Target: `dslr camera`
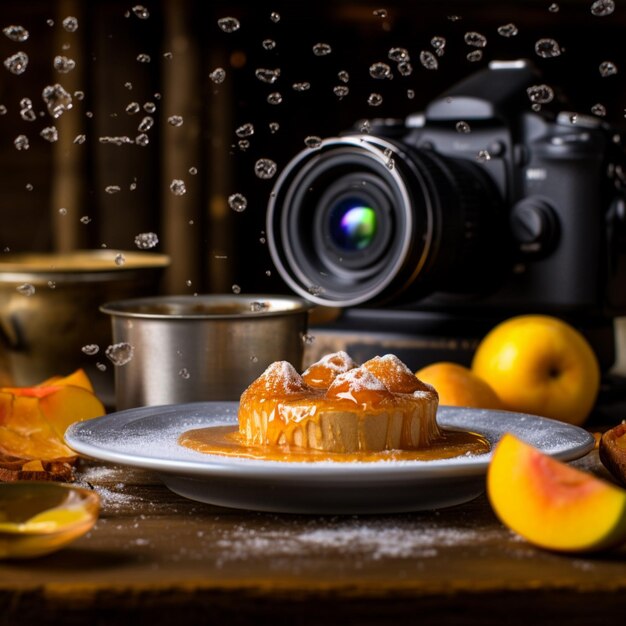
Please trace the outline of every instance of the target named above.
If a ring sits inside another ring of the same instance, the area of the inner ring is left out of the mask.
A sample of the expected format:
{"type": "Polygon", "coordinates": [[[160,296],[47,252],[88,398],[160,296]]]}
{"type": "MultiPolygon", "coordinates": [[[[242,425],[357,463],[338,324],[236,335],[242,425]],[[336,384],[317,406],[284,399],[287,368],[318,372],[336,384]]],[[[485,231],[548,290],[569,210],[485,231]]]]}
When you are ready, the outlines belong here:
{"type": "Polygon", "coordinates": [[[534,106],[528,90],[545,88],[529,61],[498,61],[460,82],[405,121],[375,120],[358,124],[353,131],[322,141],[320,146],[303,150],[285,166],[272,191],[267,214],[267,232],[270,254],[283,280],[292,290],[312,302],[332,307],[378,306],[416,312],[439,312],[447,315],[497,318],[528,311],[578,318],[608,320],[626,311],[626,206],[622,189],[623,153],[617,133],[599,117],[564,112],[549,114],[534,106]]]}

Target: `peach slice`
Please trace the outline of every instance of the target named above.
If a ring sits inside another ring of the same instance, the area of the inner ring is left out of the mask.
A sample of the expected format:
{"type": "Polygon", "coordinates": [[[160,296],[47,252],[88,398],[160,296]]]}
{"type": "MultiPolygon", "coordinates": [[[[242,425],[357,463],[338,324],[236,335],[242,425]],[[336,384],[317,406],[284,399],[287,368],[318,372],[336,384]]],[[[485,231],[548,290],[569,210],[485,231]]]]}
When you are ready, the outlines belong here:
{"type": "Polygon", "coordinates": [[[569,466],[544,454],[510,434],[505,434],[495,448],[487,476],[487,493],[493,509],[504,524],[530,542],[540,547],[562,552],[575,552],[596,551],[618,545],[626,540],[626,491],[612,484],[569,466]]]}
{"type": "Polygon", "coordinates": [[[35,386],[37,387],[64,386],[69,385],[83,388],[93,393],[94,389],[92,384],[87,375],[83,369],[77,369],[77,370],[65,377],[59,376],[54,376],[35,386]]]}

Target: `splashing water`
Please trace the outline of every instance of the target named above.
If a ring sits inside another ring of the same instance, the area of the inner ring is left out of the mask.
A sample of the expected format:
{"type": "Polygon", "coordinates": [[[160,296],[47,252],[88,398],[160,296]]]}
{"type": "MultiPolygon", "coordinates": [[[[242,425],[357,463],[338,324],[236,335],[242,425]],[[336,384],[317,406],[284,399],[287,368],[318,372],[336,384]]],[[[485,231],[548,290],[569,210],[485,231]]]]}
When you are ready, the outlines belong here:
{"type": "Polygon", "coordinates": [[[63,216],[66,216],[68,212],[66,208],[61,207],[60,209],[59,207],[58,213],[63,216]]]}
{"type": "Polygon", "coordinates": [[[219,67],[212,71],[209,75],[210,80],[215,84],[219,84],[223,83],[226,77],[226,72],[223,68],[219,67]]]}
{"type": "Polygon", "coordinates": [[[615,2],[612,0],[596,0],[591,7],[591,13],[595,16],[602,17],[607,16],[613,13],[615,9],[615,2]]]}
{"type": "Polygon", "coordinates": [[[338,72],[337,76],[340,81],[344,83],[348,83],[350,79],[349,73],[344,70],[342,70],[338,72]]]}
{"type": "Polygon", "coordinates": [[[311,86],[309,82],[297,82],[292,85],[292,89],[295,91],[302,92],[309,90],[311,86]]]}
{"type": "Polygon", "coordinates": [[[139,146],[141,147],[145,147],[149,144],[149,140],[150,142],[148,135],[144,133],[140,133],[140,134],[136,136],[134,143],[139,146]]]}
{"type": "Polygon", "coordinates": [[[465,121],[460,121],[456,123],[455,127],[457,131],[458,132],[464,134],[470,133],[471,132],[471,128],[469,124],[465,121]]]}
{"type": "Polygon", "coordinates": [[[89,224],[92,220],[89,216],[83,216],[78,220],[84,225],[85,225],[89,224]]]}
{"type": "Polygon", "coordinates": [[[123,266],[126,262],[126,258],[124,254],[120,253],[115,256],[114,261],[117,266],[123,266]]]}
{"type": "Polygon", "coordinates": [[[156,104],[153,102],[145,102],[143,106],[144,111],[151,114],[155,113],[156,109],[156,104]]]}
{"type": "Polygon", "coordinates": [[[87,355],[92,356],[98,353],[100,348],[97,344],[85,344],[81,349],[82,352],[87,355]]]}
{"type": "Polygon", "coordinates": [[[258,178],[263,179],[270,179],[274,177],[277,171],[277,164],[273,160],[265,158],[261,158],[256,161],[254,168],[255,173],[258,178]]]}
{"type": "Polygon", "coordinates": [[[562,51],[557,41],[553,39],[549,38],[543,38],[538,40],[535,44],[535,51],[537,55],[543,58],[552,58],[560,56],[562,51]]]}
{"type": "Polygon", "coordinates": [[[42,90],[42,97],[47,106],[49,114],[55,119],[60,117],[65,112],[72,109],[72,97],[59,83],[47,86],[42,90]]]}
{"type": "Polygon", "coordinates": [[[153,232],[144,232],[146,233],[141,233],[135,236],[134,241],[137,248],[144,250],[153,248],[158,245],[159,240],[157,235],[153,232]]]}
{"type": "Polygon", "coordinates": [[[151,56],[145,53],[139,53],[136,58],[137,62],[144,63],[151,63],[151,56]]]}
{"type": "Polygon", "coordinates": [[[240,29],[240,24],[239,20],[233,17],[224,17],[219,19],[218,19],[217,23],[219,27],[223,32],[228,33],[232,33],[240,29]]]}
{"type": "Polygon", "coordinates": [[[605,106],[599,103],[596,104],[591,107],[591,112],[595,115],[602,117],[606,116],[607,112],[605,106]]]}
{"type": "Polygon", "coordinates": [[[247,200],[245,196],[239,193],[233,193],[228,198],[228,204],[230,208],[236,212],[243,212],[247,207],[247,200]]]}
{"type": "Polygon", "coordinates": [[[184,121],[182,116],[177,115],[173,115],[168,117],[167,121],[171,126],[178,127],[182,126],[184,121]]]}
{"type": "Polygon", "coordinates": [[[552,88],[545,84],[538,85],[534,85],[530,87],[526,90],[528,96],[531,102],[537,103],[544,104],[548,103],[552,101],[554,97],[554,92],[552,88]]]}
{"type": "Polygon", "coordinates": [[[26,41],[29,37],[29,31],[20,25],[11,25],[3,28],[3,32],[7,38],[15,42],[22,42],[26,41]]]}
{"type": "Polygon", "coordinates": [[[187,190],[186,191],[186,186],[184,181],[180,179],[173,179],[170,184],[170,190],[173,194],[177,196],[181,196],[185,194],[187,190]]]}
{"type": "Polygon", "coordinates": [[[267,302],[254,301],[250,303],[250,311],[253,312],[263,312],[269,310],[270,306],[267,302]]]}
{"type": "Polygon", "coordinates": [[[393,151],[388,148],[384,150],[383,154],[385,165],[389,170],[393,170],[395,166],[395,161],[393,157],[393,151]]]}
{"type": "Polygon", "coordinates": [[[0,115],[6,115],[8,111],[7,107],[4,105],[0,105],[0,115]]]}
{"type": "Polygon", "coordinates": [[[491,154],[486,150],[480,150],[477,155],[477,160],[481,162],[491,161],[491,154]]]}
{"type": "Polygon", "coordinates": [[[281,71],[279,68],[272,69],[264,68],[259,68],[255,70],[255,74],[256,78],[263,82],[270,84],[274,84],[280,77],[281,71]]]}
{"type": "Polygon", "coordinates": [[[271,39],[266,39],[262,41],[262,47],[266,50],[272,50],[277,46],[276,41],[275,41],[271,39]]]}
{"type": "Polygon", "coordinates": [[[24,98],[20,100],[20,117],[25,121],[31,122],[36,120],[36,114],[33,108],[32,101],[28,98],[24,98]]]}
{"type": "Polygon", "coordinates": [[[142,5],[135,5],[132,9],[133,13],[140,19],[144,19],[144,20],[149,18],[150,14],[147,8],[142,5]]]}
{"type": "Polygon", "coordinates": [[[415,91],[412,89],[408,89],[407,92],[407,98],[410,99],[414,99],[415,97],[415,91]]]}
{"type": "Polygon", "coordinates": [[[368,105],[373,106],[379,106],[383,103],[383,98],[381,94],[377,93],[371,93],[368,97],[367,101],[368,105]]]}
{"type": "Polygon", "coordinates": [[[518,35],[519,31],[517,27],[514,23],[508,23],[497,27],[497,31],[499,35],[508,38],[513,37],[518,35]]]}
{"type": "Polygon", "coordinates": [[[369,134],[371,131],[371,124],[369,120],[365,120],[360,124],[359,131],[364,134],[369,134]]]}
{"type": "Polygon", "coordinates": [[[239,285],[235,284],[234,283],[231,287],[232,292],[237,295],[241,293],[241,288],[239,285]]]}
{"type": "Polygon", "coordinates": [[[466,56],[467,60],[470,62],[477,62],[483,59],[483,54],[482,50],[475,50],[471,52],[469,52],[466,56]]]}
{"type": "Polygon", "coordinates": [[[606,61],[601,63],[599,67],[599,71],[602,77],[608,77],[617,74],[618,70],[617,66],[613,62],[609,61],[606,61]]]}
{"type": "Polygon", "coordinates": [[[197,175],[198,171],[196,167],[192,166],[193,167],[190,167],[188,171],[190,175],[197,175]]]}
{"type": "Polygon", "coordinates": [[[74,138],[73,143],[79,145],[85,143],[86,139],[86,135],[84,134],[79,134],[74,138]]]}
{"type": "Polygon", "coordinates": [[[109,185],[105,187],[105,192],[108,194],[113,194],[117,193],[121,191],[121,187],[117,185],[109,185]]]}
{"type": "Polygon", "coordinates": [[[393,61],[397,63],[405,62],[410,60],[410,55],[407,49],[399,47],[394,47],[389,50],[388,54],[388,58],[393,61]]]}
{"type": "Polygon", "coordinates": [[[326,43],[317,43],[312,47],[313,55],[320,57],[329,55],[333,51],[330,45],[326,43]]]}
{"type": "Polygon", "coordinates": [[[426,50],[422,50],[419,56],[420,62],[422,66],[429,70],[437,70],[439,65],[436,56],[431,52],[426,50]]]}
{"type": "Polygon", "coordinates": [[[431,46],[435,49],[436,56],[441,56],[445,53],[446,41],[445,37],[439,36],[432,37],[430,42],[431,46]]]}
{"type": "Polygon", "coordinates": [[[22,134],[17,136],[14,140],[14,145],[17,150],[21,151],[28,150],[30,147],[29,141],[27,136],[22,134]]]}
{"type": "Polygon", "coordinates": [[[58,132],[57,127],[51,126],[45,128],[40,131],[40,136],[51,143],[58,141],[58,132]]]}
{"type": "Polygon", "coordinates": [[[280,92],[271,92],[267,97],[267,102],[272,105],[277,105],[281,104],[283,100],[282,95],[280,92]]]}
{"type": "Polygon", "coordinates": [[[132,115],[136,114],[137,113],[141,110],[141,108],[138,102],[133,101],[126,106],[125,110],[127,114],[132,115]]]}
{"type": "Polygon", "coordinates": [[[342,98],[346,97],[349,93],[349,87],[345,85],[338,85],[334,87],[333,86],[333,91],[336,96],[341,99],[342,98]]]}
{"type": "Polygon", "coordinates": [[[62,21],[62,25],[64,29],[68,32],[75,32],[79,26],[77,17],[69,16],[62,21]]]}
{"type": "Polygon", "coordinates": [[[249,140],[245,139],[240,139],[237,143],[238,148],[242,151],[246,151],[250,146],[251,145],[249,140]]]}
{"type": "Polygon", "coordinates": [[[277,23],[280,21],[281,17],[279,13],[277,12],[272,12],[270,15],[270,20],[275,23],[277,23]]]}
{"type": "Polygon", "coordinates": [[[322,144],[322,140],[321,137],[312,135],[310,136],[305,137],[304,142],[307,147],[311,149],[316,149],[320,148],[322,144]]]}
{"type": "Polygon", "coordinates": [[[150,116],[145,116],[141,121],[138,126],[138,131],[142,133],[146,132],[152,128],[154,124],[154,118],[150,116]]]}
{"type": "Polygon", "coordinates": [[[12,73],[16,75],[21,75],[26,71],[29,61],[28,55],[24,51],[20,51],[9,57],[4,60],[4,66],[12,73]]]}
{"type": "Polygon", "coordinates": [[[378,62],[371,65],[369,69],[369,73],[372,78],[379,79],[392,79],[393,75],[391,69],[391,68],[387,63],[378,62]]]}
{"type": "Polygon", "coordinates": [[[402,62],[398,64],[397,68],[399,73],[403,76],[409,76],[411,75],[413,71],[413,67],[411,63],[409,62],[402,62]]]}
{"type": "Polygon", "coordinates": [[[386,9],[380,8],[382,9],[376,9],[372,12],[374,16],[382,19],[386,19],[388,16],[388,12],[386,9]]]}
{"type": "Polygon", "coordinates": [[[104,136],[99,138],[99,142],[103,144],[111,144],[119,146],[133,144],[134,142],[130,137],[126,136],[104,136]]]}
{"type": "Polygon", "coordinates": [[[126,342],[122,342],[110,345],[105,349],[105,354],[110,361],[116,366],[122,366],[131,361],[134,355],[134,347],[130,344],[126,342]]]}
{"type": "Polygon", "coordinates": [[[182,378],[186,380],[190,378],[192,376],[187,368],[181,368],[178,373],[178,375],[182,378]]]}
{"type": "Polygon", "coordinates": [[[269,129],[272,134],[274,134],[279,131],[280,127],[280,124],[277,122],[270,122],[269,125],[269,129]]]}
{"type": "Polygon", "coordinates": [[[548,11],[552,13],[556,13],[559,12],[560,8],[558,4],[554,3],[553,3],[548,7],[548,11]]]}

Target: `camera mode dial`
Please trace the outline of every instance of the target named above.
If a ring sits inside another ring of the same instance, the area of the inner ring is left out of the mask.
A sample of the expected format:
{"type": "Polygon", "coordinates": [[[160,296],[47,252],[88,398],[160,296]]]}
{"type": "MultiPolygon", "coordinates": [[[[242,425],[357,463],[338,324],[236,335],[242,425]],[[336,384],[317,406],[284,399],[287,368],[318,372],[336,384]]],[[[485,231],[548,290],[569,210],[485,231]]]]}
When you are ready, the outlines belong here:
{"type": "Polygon", "coordinates": [[[541,198],[531,197],[523,200],[514,205],[510,214],[510,225],[512,236],[517,243],[520,251],[526,255],[543,256],[551,252],[554,248],[558,238],[558,220],[554,211],[548,202],[541,198]]]}

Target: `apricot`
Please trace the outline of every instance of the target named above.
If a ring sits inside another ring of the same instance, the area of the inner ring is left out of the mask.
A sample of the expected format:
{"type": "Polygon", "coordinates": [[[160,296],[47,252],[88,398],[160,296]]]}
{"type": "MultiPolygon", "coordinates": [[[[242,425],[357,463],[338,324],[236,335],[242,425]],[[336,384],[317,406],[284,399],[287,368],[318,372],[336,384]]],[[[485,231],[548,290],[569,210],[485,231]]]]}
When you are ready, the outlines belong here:
{"type": "Polygon", "coordinates": [[[468,368],[461,365],[449,362],[437,362],[420,369],[416,374],[417,378],[435,388],[439,395],[439,405],[461,406],[491,409],[502,409],[503,405],[498,396],[488,383],[484,381],[476,375],[468,368]]]}
{"type": "Polygon", "coordinates": [[[65,377],[59,376],[54,376],[35,386],[37,387],[64,386],[69,385],[83,388],[93,393],[94,389],[92,384],[84,370],[81,367],[65,377]]]}
{"type": "Polygon", "coordinates": [[[570,552],[582,552],[597,551],[621,544],[626,540],[626,491],[610,483],[549,457],[530,445],[507,433],[501,439],[494,450],[487,474],[487,493],[494,511],[505,525],[534,545],[555,551],[570,552]]]}

